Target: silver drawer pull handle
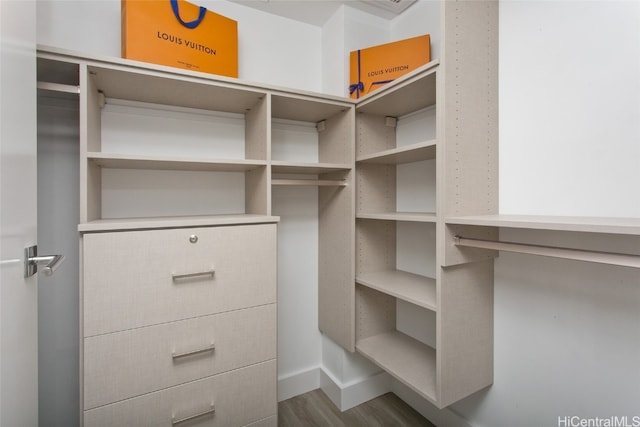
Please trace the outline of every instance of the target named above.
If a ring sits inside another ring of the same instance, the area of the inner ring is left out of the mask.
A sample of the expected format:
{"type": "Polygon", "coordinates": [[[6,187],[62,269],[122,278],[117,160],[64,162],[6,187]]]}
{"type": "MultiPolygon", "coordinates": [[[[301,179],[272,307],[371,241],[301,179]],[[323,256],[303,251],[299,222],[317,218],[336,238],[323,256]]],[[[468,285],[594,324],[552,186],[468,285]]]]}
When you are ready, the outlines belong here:
{"type": "Polygon", "coordinates": [[[184,418],[176,419],[174,415],[174,417],[172,417],[172,426],[176,426],[202,417],[210,416],[215,414],[215,409],[213,404],[211,404],[210,409],[207,410],[203,412],[190,416],[184,418]]]}
{"type": "Polygon", "coordinates": [[[210,276],[212,279],[215,274],[215,269],[211,269],[211,270],[200,272],[191,273],[179,274],[173,274],[172,276],[172,280],[175,281],[185,279],[210,276]]]}
{"type": "Polygon", "coordinates": [[[213,343],[205,348],[204,348],[197,350],[181,353],[176,353],[175,350],[172,354],[172,359],[175,361],[180,359],[183,358],[200,354],[209,352],[213,352],[215,350],[215,346],[213,343]]]}

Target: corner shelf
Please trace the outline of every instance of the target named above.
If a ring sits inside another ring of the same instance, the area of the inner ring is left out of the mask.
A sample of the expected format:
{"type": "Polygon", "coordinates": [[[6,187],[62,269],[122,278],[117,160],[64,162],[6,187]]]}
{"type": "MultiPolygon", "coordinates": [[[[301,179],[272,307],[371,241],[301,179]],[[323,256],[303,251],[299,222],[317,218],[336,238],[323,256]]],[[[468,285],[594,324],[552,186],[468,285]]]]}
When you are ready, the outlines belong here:
{"type": "Polygon", "coordinates": [[[431,61],[413,72],[393,82],[393,86],[388,84],[361,99],[358,104],[358,108],[359,112],[375,115],[382,115],[394,117],[398,117],[436,104],[436,74],[431,72],[438,68],[439,61],[431,61]],[[428,75],[427,79],[424,75],[428,75]]]}
{"type": "Polygon", "coordinates": [[[381,367],[395,378],[432,403],[437,404],[436,393],[436,350],[398,331],[391,331],[356,341],[356,348],[360,353],[381,367]]]}
{"type": "Polygon", "coordinates": [[[436,103],[438,64],[431,63],[403,79],[388,84],[370,96],[365,97],[357,106],[356,207],[356,350],[433,404],[438,404],[437,353],[435,349],[405,333],[405,325],[397,319],[408,306],[398,303],[403,301],[432,313],[440,313],[437,279],[404,271],[404,267],[437,271],[435,229],[439,219],[436,213],[413,211],[431,208],[427,200],[435,200],[435,175],[412,175],[411,181],[401,172],[418,167],[424,170],[418,162],[436,159],[437,145],[437,128],[439,109],[436,103]],[[418,252],[409,257],[407,252],[416,250],[414,239],[417,233],[415,240],[425,242],[418,252]],[[417,258],[418,267],[407,258],[417,258]]]}
{"type": "Polygon", "coordinates": [[[336,97],[323,96],[323,100],[311,95],[312,94],[275,93],[271,95],[272,115],[273,119],[283,119],[296,121],[317,123],[350,110],[349,102],[345,103],[345,99],[336,97]]]}

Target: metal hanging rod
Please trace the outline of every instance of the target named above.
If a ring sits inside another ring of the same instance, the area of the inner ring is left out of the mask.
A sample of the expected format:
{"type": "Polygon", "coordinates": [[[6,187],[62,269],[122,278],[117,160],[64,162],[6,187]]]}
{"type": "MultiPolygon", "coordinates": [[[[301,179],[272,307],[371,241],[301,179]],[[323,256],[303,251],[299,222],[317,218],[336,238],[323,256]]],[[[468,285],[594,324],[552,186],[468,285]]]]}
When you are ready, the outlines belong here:
{"type": "Polygon", "coordinates": [[[598,263],[639,268],[640,268],[640,255],[626,254],[565,248],[538,245],[524,244],[468,238],[460,236],[455,236],[455,245],[460,246],[496,250],[535,255],[598,263]]]}
{"type": "Polygon", "coordinates": [[[344,180],[334,180],[312,179],[272,179],[272,185],[287,186],[334,186],[343,187],[348,185],[344,180]]]}

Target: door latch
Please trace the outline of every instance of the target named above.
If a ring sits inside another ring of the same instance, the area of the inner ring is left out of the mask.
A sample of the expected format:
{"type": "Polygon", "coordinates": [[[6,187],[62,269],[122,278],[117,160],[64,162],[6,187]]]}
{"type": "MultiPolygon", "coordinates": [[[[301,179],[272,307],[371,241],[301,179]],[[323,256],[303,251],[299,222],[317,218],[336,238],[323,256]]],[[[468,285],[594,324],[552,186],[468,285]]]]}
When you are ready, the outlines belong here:
{"type": "Polygon", "coordinates": [[[39,264],[46,266],[42,269],[42,273],[48,276],[52,275],[55,271],[63,262],[65,258],[64,255],[57,255],[37,256],[37,245],[36,245],[25,248],[24,277],[27,278],[37,273],[39,264]]]}

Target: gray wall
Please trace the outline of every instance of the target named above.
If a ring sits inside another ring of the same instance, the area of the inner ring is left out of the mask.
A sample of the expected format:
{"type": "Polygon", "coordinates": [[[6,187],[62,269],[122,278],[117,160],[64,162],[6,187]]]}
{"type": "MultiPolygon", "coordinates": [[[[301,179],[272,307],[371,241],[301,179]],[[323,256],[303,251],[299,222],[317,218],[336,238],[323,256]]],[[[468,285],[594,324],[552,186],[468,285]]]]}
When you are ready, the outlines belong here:
{"type": "Polygon", "coordinates": [[[38,110],[38,251],[40,255],[63,254],[67,257],[53,276],[40,275],[38,281],[38,331],[39,409],[39,425],[50,427],[71,427],[79,425],[78,327],[79,323],[78,306],[79,261],[77,225],[79,221],[79,154],[78,99],[55,99],[40,95],[38,110]]]}

